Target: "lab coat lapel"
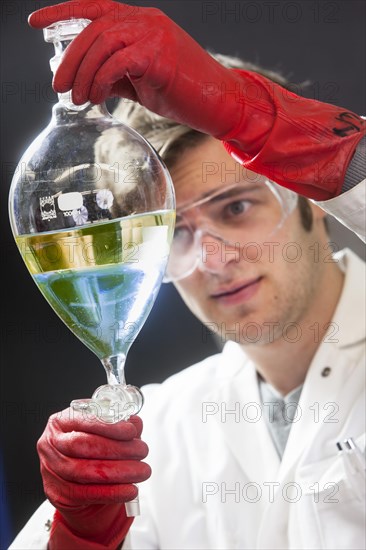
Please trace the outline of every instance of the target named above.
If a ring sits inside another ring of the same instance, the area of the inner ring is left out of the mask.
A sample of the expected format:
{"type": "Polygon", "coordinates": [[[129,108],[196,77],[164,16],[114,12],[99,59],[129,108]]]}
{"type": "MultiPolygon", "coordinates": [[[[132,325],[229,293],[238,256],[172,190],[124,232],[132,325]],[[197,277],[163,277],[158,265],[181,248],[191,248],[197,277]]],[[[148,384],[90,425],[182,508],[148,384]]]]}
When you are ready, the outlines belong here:
{"type": "Polygon", "coordinates": [[[298,483],[296,471],[299,461],[303,462],[305,457],[311,454],[310,462],[317,462],[326,457],[337,456],[336,442],[342,425],[350,410],[350,403],[341,400],[340,395],[344,397],[346,393],[354,398],[355,394],[344,387],[349,379],[349,375],[355,364],[349,361],[347,353],[342,362],[337,356],[338,350],[333,346],[333,350],[328,350],[325,345],[320,349],[308,375],[299,404],[298,411],[301,411],[301,418],[292,427],[279,470],[273,503],[268,503],[263,511],[260,528],[258,534],[257,547],[263,549],[282,549],[288,546],[290,508],[291,486],[296,485],[297,498],[302,498],[301,487],[298,483]],[[337,360],[337,372],[332,373],[327,377],[322,377],[321,372],[324,365],[334,365],[337,360]]]}
{"type": "Polygon", "coordinates": [[[256,371],[253,365],[248,359],[238,345],[230,342],[225,347],[221,358],[220,373],[228,373],[227,377],[223,376],[219,382],[217,389],[209,398],[219,404],[221,414],[215,417],[219,427],[230,451],[249,480],[260,484],[264,481],[272,480],[276,478],[279,466],[279,458],[265,423],[258,387],[256,371]],[[235,367],[235,373],[231,370],[235,367]]]}
{"type": "MultiPolygon", "coordinates": [[[[298,406],[297,413],[298,421],[292,425],[290,433],[281,463],[279,474],[279,482],[283,481],[292,467],[307,448],[315,444],[319,431],[327,432],[330,436],[334,432],[334,428],[338,429],[342,421],[340,414],[344,415],[349,411],[340,407],[340,396],[354,365],[351,364],[348,354],[342,358],[338,357],[339,351],[335,346],[323,344],[314,359],[306,380],[298,406]],[[327,367],[332,369],[328,376],[322,375],[327,367]],[[337,362],[337,368],[330,367],[337,362]]],[[[336,442],[332,440],[328,443],[333,446],[334,455],[336,453],[336,442]]]]}

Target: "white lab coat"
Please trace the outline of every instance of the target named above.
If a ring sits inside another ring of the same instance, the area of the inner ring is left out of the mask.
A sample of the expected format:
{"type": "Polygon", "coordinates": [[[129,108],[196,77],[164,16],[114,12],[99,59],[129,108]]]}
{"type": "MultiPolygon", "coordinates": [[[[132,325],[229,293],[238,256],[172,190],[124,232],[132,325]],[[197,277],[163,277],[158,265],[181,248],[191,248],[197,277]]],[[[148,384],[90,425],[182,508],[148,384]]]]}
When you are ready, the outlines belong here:
{"type": "MultiPolygon", "coordinates": [[[[284,455],[280,461],[265,423],[254,367],[237,344],[229,342],[222,352],[173,376],[162,384],[143,387],[146,399],[142,414],[144,421],[144,438],[150,449],[148,460],[153,472],[152,478],[140,485],[141,516],[136,518],[124,544],[124,549],[318,549],[365,549],[365,487],[361,485],[356,495],[335,444],[352,436],[361,449],[365,449],[365,264],[349,250],[340,259],[346,270],[345,285],[328,334],[320,345],[309,369],[284,455]],[[330,367],[330,373],[324,377],[324,367],[330,367]]],[[[365,234],[365,182],[343,195],[321,205],[361,236],[365,234]]],[[[48,533],[43,525],[52,517],[52,507],[47,501],[38,510],[12,544],[11,549],[47,549],[48,533]]]]}

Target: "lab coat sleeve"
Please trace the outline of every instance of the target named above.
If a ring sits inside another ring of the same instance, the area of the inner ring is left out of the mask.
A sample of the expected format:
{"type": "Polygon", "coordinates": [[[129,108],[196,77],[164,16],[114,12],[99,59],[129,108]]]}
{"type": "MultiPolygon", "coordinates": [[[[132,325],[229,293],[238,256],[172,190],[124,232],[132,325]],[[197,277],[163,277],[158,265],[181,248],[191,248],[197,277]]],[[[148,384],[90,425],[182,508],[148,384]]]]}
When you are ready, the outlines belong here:
{"type": "Polygon", "coordinates": [[[49,531],[48,522],[52,521],[55,510],[51,503],[47,500],[40,506],[29,520],[9,547],[9,550],[47,550],[49,535],[49,531]]]}
{"type": "Polygon", "coordinates": [[[365,243],[366,239],[366,179],[348,191],[334,198],[324,201],[314,202],[329,214],[334,217],[360,237],[365,243]]]}

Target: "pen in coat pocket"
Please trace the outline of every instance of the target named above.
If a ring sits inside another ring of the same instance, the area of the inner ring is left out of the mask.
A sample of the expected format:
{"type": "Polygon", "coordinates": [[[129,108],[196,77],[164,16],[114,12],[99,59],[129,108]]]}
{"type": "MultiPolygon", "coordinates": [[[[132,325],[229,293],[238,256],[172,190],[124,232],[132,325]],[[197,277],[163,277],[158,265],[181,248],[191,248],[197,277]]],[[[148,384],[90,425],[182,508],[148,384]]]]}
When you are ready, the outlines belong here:
{"type": "Polygon", "coordinates": [[[363,475],[363,477],[366,477],[366,460],[364,455],[354,441],[352,437],[344,441],[344,445],[345,445],[348,453],[352,461],[352,463],[356,471],[363,475]]]}
{"type": "MultiPolygon", "coordinates": [[[[342,458],[343,464],[347,479],[353,491],[358,498],[363,501],[365,492],[363,488],[365,480],[365,466],[361,467],[361,463],[354,450],[355,445],[352,439],[353,445],[348,439],[342,444],[337,441],[337,447],[342,458]]],[[[361,451],[359,451],[361,455],[361,459],[363,459],[361,451]]]]}

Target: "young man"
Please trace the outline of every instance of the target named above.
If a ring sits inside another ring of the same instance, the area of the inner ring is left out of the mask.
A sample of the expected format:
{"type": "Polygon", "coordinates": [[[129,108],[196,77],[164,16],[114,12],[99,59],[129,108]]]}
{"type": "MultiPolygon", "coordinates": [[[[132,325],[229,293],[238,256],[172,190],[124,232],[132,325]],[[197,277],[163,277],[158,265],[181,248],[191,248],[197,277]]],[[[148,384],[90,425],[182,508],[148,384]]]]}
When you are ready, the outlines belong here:
{"type": "Polygon", "coordinates": [[[137,108],[129,119],[163,154],[171,172],[177,195],[177,228],[167,274],[173,279],[182,297],[195,315],[229,342],[221,353],[168,379],[164,384],[145,387],[144,438],[150,449],[148,460],[154,475],[143,461],[148,450],[140,438],[142,426],[139,419],[108,426],[66,412],[51,419],[38,445],[46,493],[57,510],[49,535],[43,525],[54,513],[49,503],[42,506],[15,542],[12,548],[118,548],[125,537],[124,548],[360,548],[364,546],[364,421],[364,265],[350,252],[330,261],[323,209],[302,199],[294,206],[294,194],[271,184],[267,178],[317,201],[362,236],[364,229],[364,185],[359,160],[364,124],[359,117],[342,109],[299,98],[254,72],[229,70],[213,59],[177,26],[156,10],[139,9],[133,26],[127,17],[127,6],[110,2],[69,2],[34,14],[30,24],[41,26],[71,16],[95,19],[70,48],[55,80],[57,90],[73,88],[75,103],[112,94],[137,100],[148,108],[179,123],[175,125],[137,108]],[[140,481],[141,515],[133,521],[125,516],[123,503],[136,495],[133,484],[140,481]],[[235,159],[230,156],[217,138],[223,139],[235,159]],[[181,122],[201,132],[190,132],[181,122]]]}

